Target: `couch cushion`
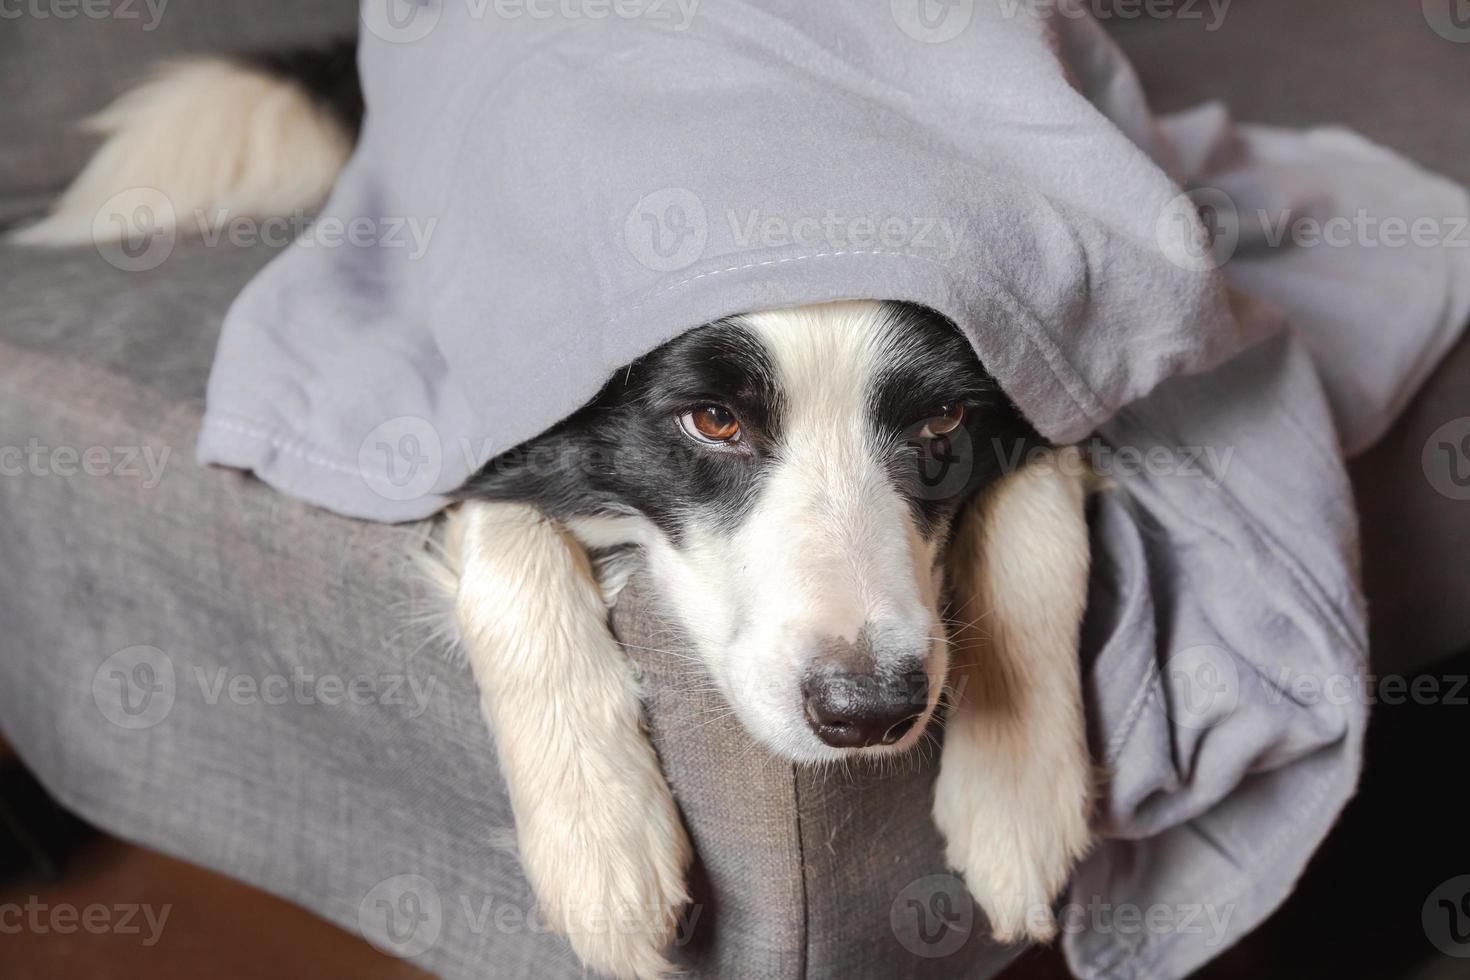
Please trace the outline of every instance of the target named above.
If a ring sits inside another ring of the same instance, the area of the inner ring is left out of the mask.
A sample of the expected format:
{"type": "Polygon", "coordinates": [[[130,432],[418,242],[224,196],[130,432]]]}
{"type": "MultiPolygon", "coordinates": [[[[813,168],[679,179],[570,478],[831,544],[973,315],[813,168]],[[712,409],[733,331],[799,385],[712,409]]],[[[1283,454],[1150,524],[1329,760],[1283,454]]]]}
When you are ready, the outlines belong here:
{"type": "Polygon", "coordinates": [[[1103,20],[1133,62],[1156,110],[1169,113],[1211,99],[1222,99],[1239,120],[1299,127],[1341,124],[1463,183],[1470,183],[1470,100],[1461,96],[1470,86],[1470,47],[1436,33],[1425,10],[1448,10],[1457,0],[1343,3],[1339,0],[1229,0],[1220,19],[1210,11],[1220,3],[1178,1],[1171,3],[1115,3],[1130,15],[1115,12],[1103,20]],[[1140,12],[1150,7],[1177,12],[1177,16],[1147,17],[1140,12]]]}

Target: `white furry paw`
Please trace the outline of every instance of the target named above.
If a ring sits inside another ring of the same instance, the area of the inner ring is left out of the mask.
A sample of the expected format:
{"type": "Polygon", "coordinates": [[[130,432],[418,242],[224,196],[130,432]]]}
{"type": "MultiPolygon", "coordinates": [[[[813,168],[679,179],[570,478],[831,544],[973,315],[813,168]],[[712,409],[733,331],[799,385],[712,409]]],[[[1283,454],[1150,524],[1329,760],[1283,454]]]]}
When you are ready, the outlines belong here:
{"type": "Polygon", "coordinates": [[[1079,626],[1086,606],[1090,549],[1084,499],[1094,483],[1075,448],[1067,448],[1004,477],[974,503],[960,526],[950,558],[956,604],[979,619],[955,632],[958,665],[951,678],[952,706],[948,714],[933,816],[946,841],[948,863],[964,875],[968,887],[989,918],[996,938],[1004,942],[1052,940],[1058,928],[1051,908],[1088,846],[1093,774],[1086,737],[1078,649],[1079,626]]]}
{"type": "Polygon", "coordinates": [[[1052,906],[1069,879],[1073,867],[1088,849],[1091,837],[1088,822],[1091,773],[1085,754],[1062,760],[1001,759],[982,750],[983,741],[961,725],[947,733],[936,789],[934,820],[945,839],[947,864],[962,874],[969,889],[987,915],[996,939],[1002,942],[1049,941],[1056,936],[1057,926],[1052,906]]]}
{"type": "Polygon", "coordinates": [[[672,971],[663,952],[677,935],[680,911],[689,901],[685,880],[691,849],[670,790],[641,721],[640,695],[627,660],[607,626],[606,605],[585,551],[560,527],[526,504],[469,501],[458,510],[446,530],[446,570],[433,578],[446,592],[453,586],[458,637],[480,688],[482,713],[493,735],[516,822],[517,844],[523,868],[538,900],[543,921],[566,936],[586,967],[619,980],[654,980],[672,971]]]}
{"type": "MultiPolygon", "coordinates": [[[[690,901],[684,878],[692,852],[669,789],[656,768],[652,771],[613,774],[591,792],[567,783],[549,789],[533,811],[517,817],[518,839],[523,866],[536,894],[543,921],[567,937],[580,960],[593,971],[622,980],[657,980],[674,970],[664,952],[676,938],[682,909],[690,901]]],[[[548,773],[547,782],[556,783],[556,777],[548,773]]]]}

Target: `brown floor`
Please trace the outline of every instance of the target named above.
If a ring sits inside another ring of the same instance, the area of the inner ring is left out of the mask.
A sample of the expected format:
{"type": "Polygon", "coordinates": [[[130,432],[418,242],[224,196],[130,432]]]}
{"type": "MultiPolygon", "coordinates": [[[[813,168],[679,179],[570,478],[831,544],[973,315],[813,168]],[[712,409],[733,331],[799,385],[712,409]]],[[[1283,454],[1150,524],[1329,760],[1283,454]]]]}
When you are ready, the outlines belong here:
{"type": "Polygon", "coordinates": [[[177,860],[100,836],[76,856],[67,873],[57,882],[4,882],[0,887],[0,954],[0,977],[10,980],[290,980],[294,978],[353,978],[357,980],[428,980],[429,974],[379,952],[360,939],[295,906],[250,887],[177,860]],[[81,928],[85,916],[91,916],[92,929],[81,928]],[[152,923],[138,910],[152,910],[152,923]]]}
{"type": "MultiPolygon", "coordinates": [[[[336,978],[359,980],[431,980],[430,975],[401,960],[382,954],[361,939],[292,904],[199,867],[98,834],[68,858],[65,873],[53,881],[36,877],[0,879],[0,980],[282,980],[336,978]]],[[[0,738],[0,766],[16,762],[12,752],[0,738]]]]}

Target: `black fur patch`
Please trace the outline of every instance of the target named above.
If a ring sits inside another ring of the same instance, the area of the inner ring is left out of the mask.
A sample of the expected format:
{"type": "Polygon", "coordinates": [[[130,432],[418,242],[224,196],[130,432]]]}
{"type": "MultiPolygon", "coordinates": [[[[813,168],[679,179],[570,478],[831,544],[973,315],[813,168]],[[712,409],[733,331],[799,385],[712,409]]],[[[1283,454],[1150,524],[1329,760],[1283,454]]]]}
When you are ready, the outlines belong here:
{"type": "Polygon", "coordinates": [[[319,104],[328,109],[354,137],[359,133],[364,115],[364,102],[356,60],[356,39],[344,38],[319,46],[280,51],[251,53],[236,58],[244,66],[261,69],[273,76],[292,82],[304,90],[319,104]]]}
{"type": "MultiPolygon", "coordinates": [[[[558,519],[635,513],[648,517],[677,544],[693,521],[710,528],[735,527],[754,505],[768,463],[780,453],[783,398],[769,355],[755,336],[736,321],[721,321],[690,331],[615,374],[591,402],[540,437],[495,458],[461,488],[457,497],[530,502],[558,519]],[[711,451],[683,434],[677,420],[682,413],[705,401],[725,405],[736,411],[742,422],[742,451],[711,451]]],[[[1016,448],[1039,440],[951,323],[930,310],[908,304],[891,304],[896,325],[905,337],[905,349],[882,371],[868,399],[877,443],[886,451],[895,486],[906,497],[926,534],[940,533],[959,506],[1022,455],[1016,448]],[[920,440],[917,433],[941,405],[966,405],[962,428],[946,439],[920,440]]]]}

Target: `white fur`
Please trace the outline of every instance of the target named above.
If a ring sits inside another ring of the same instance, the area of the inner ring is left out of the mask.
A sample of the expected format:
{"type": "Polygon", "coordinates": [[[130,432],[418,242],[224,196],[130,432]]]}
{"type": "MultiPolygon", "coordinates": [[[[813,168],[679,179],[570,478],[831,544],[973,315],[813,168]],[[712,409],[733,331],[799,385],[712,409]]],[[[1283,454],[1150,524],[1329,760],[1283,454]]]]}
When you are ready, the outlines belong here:
{"type": "Polygon", "coordinates": [[[961,871],[1000,941],[1049,940],[1057,929],[1050,906],[1088,845],[1092,776],[1085,734],[1078,649],[1080,625],[1086,602],[1090,551],[1084,503],[1094,479],[1071,447],[1004,477],[974,502],[960,524],[950,558],[955,603],[961,619],[975,621],[957,634],[953,690],[935,793],[934,820],[946,839],[948,864],[961,871]]]}
{"type": "Polygon", "coordinates": [[[484,717],[492,732],[514,812],[520,859],[548,924],[567,935],[583,963],[612,977],[647,980],[672,969],[661,953],[675,933],[678,912],[688,901],[684,877],[692,853],[673,799],[641,724],[641,706],[630,664],[607,628],[605,601],[584,550],[567,532],[527,505],[468,501],[454,512],[447,527],[447,561],[459,571],[455,608],[460,640],[479,687],[484,717]]]}
{"type": "Polygon", "coordinates": [[[860,750],[865,756],[905,752],[919,740],[944,684],[947,646],[938,614],[940,580],[936,547],[919,535],[909,508],[893,484],[885,462],[889,450],[875,441],[867,397],[879,366],[902,353],[903,337],[879,302],[846,302],[753,314],[742,318],[769,352],[783,393],[781,458],[773,464],[754,509],[737,529],[695,529],[678,549],[657,537],[646,542],[653,582],[747,730],[784,757],[802,762],[834,760],[854,754],[822,743],[810,729],[803,712],[800,676],[826,637],[852,642],[866,625],[882,629],[891,650],[927,653],[930,698],[919,721],[899,743],[860,750]]]}
{"type": "Polygon", "coordinates": [[[119,98],[85,125],[108,137],[44,220],[14,234],[14,240],[26,244],[60,246],[116,239],[140,223],[136,209],[147,208],[146,225],[159,231],[204,232],[226,217],[261,217],[310,210],[325,198],[351,151],[351,134],[297,85],[225,59],[198,59],[167,64],[151,79],[119,98]]]}

